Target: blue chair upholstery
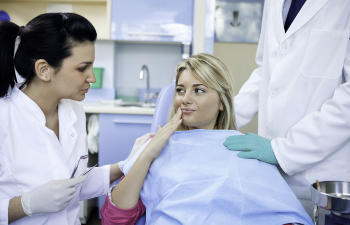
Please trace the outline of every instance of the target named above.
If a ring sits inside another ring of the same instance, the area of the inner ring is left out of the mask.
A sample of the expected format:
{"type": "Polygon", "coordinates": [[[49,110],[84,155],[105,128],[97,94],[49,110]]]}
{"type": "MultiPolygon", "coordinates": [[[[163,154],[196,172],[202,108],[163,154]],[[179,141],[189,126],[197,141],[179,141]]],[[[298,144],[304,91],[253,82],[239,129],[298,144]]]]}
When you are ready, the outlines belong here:
{"type": "MultiPolygon", "coordinates": [[[[158,128],[159,125],[163,126],[167,121],[168,119],[169,111],[171,107],[172,102],[175,91],[175,80],[170,83],[162,88],[159,94],[156,102],[156,106],[151,127],[151,132],[156,132],[158,128]]],[[[136,225],[144,225],[145,223],[145,215],[144,215],[137,221],[136,225]]]]}
{"type": "Polygon", "coordinates": [[[146,221],[146,217],[144,214],[136,223],[135,225],[145,225],[146,221]]]}
{"type": "Polygon", "coordinates": [[[162,127],[168,120],[169,111],[171,107],[173,101],[173,97],[175,92],[175,80],[170,83],[162,88],[157,99],[155,111],[153,117],[152,125],[151,128],[151,132],[156,132],[160,124],[162,127]]]}

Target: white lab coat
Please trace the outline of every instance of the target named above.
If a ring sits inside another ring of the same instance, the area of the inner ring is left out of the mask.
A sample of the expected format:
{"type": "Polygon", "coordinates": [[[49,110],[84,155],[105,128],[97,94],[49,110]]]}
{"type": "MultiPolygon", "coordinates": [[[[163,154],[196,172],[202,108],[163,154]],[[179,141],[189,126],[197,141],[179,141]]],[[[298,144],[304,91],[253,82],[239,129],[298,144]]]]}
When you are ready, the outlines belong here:
{"type": "MultiPolygon", "coordinates": [[[[85,115],[81,105],[75,101],[69,100],[62,100],[58,106],[59,120],[59,141],[54,132],[45,126],[45,118],[43,113],[40,109],[37,104],[15,86],[10,96],[0,99],[0,225],[8,224],[8,205],[11,198],[18,196],[35,188],[40,185],[52,180],[69,178],[80,156],[87,154],[87,144],[85,119],[85,115]]],[[[67,207],[61,211],[56,213],[38,214],[15,221],[13,225],[75,225],[80,224],[79,217],[79,200],[83,200],[102,195],[108,192],[109,184],[109,166],[98,168],[94,168],[88,176],[81,187],[67,207]]],[[[86,169],[87,161],[82,161],[76,174],[80,174],[86,169]]]]}
{"type": "Polygon", "coordinates": [[[265,0],[261,34],[256,59],[258,67],[243,86],[234,100],[238,127],[241,127],[250,121],[257,112],[259,112],[258,134],[272,140],[271,144],[280,167],[287,174],[285,178],[300,199],[310,200],[310,184],[317,180],[337,180],[350,181],[350,44],[350,0],[307,0],[303,7],[285,34],[283,25],[282,12],[283,0],[265,0]]]}

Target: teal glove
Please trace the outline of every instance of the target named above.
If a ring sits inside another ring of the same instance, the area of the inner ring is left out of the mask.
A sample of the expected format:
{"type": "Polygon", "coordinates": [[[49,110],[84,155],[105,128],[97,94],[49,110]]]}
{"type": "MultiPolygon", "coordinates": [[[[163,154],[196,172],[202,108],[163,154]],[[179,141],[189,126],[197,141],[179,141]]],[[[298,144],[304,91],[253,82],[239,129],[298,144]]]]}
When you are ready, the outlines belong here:
{"type": "Polygon", "coordinates": [[[235,151],[242,151],[237,155],[242,158],[252,159],[256,159],[272,164],[277,165],[278,163],[273,151],[271,144],[271,141],[258,135],[251,133],[246,134],[248,135],[241,135],[231,136],[226,139],[223,145],[230,150],[235,151]]]}

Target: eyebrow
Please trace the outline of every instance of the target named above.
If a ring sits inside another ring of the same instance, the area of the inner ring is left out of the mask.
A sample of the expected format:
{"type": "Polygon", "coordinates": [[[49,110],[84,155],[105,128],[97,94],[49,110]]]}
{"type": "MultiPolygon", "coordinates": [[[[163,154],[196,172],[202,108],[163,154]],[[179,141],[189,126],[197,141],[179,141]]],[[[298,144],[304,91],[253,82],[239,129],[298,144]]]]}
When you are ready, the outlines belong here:
{"type": "MultiPolygon", "coordinates": [[[[202,84],[194,84],[191,86],[196,87],[201,86],[208,87],[206,85],[202,84]]],[[[184,85],[182,84],[178,84],[175,86],[179,86],[184,87],[184,85]]]]}
{"type": "Polygon", "coordinates": [[[93,63],[90,61],[86,61],[84,62],[79,63],[80,66],[80,64],[91,65],[93,63]]]}

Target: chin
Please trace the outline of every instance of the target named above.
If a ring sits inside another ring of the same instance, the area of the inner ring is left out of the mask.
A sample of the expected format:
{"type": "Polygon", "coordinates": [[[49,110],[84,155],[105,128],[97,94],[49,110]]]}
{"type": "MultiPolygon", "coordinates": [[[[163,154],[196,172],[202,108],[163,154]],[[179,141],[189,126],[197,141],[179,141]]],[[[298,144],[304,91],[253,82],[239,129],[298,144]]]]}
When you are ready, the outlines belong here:
{"type": "Polygon", "coordinates": [[[69,98],[76,101],[81,101],[85,99],[85,95],[79,95],[81,96],[76,96],[69,98]]]}
{"type": "Polygon", "coordinates": [[[80,98],[75,101],[83,101],[85,99],[85,95],[80,98]]]}
{"type": "Polygon", "coordinates": [[[184,127],[191,128],[189,127],[194,127],[194,124],[189,121],[183,120],[182,125],[184,127]]]}

